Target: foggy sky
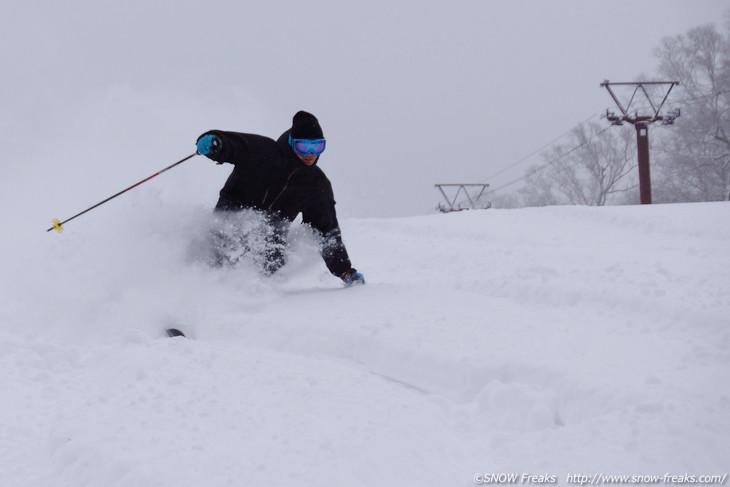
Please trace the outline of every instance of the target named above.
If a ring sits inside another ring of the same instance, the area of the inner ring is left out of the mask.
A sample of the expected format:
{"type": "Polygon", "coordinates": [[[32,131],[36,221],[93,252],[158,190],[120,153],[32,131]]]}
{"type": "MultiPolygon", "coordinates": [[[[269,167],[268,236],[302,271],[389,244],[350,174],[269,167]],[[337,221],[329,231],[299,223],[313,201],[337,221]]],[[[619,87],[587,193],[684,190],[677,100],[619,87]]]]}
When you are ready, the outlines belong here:
{"type": "MultiPolygon", "coordinates": [[[[340,215],[347,217],[401,216],[428,213],[441,199],[432,184],[486,182],[495,187],[520,176],[528,164],[540,162],[538,155],[495,178],[491,176],[584,120],[613,106],[608,94],[598,86],[602,80],[631,81],[644,75],[653,79],[657,62],[651,53],[661,39],[713,21],[724,27],[726,0],[676,1],[431,1],[311,2],[155,1],[101,2],[90,0],[24,2],[9,0],[0,21],[2,60],[2,200],[7,204],[26,197],[40,213],[63,204],[63,211],[77,210],[76,204],[92,203],[194,151],[197,135],[211,128],[264,134],[274,138],[290,126],[292,114],[303,108],[319,117],[329,144],[320,164],[333,182],[340,215]]],[[[160,185],[177,185],[175,196],[212,206],[230,170],[198,157],[160,185]]]]}

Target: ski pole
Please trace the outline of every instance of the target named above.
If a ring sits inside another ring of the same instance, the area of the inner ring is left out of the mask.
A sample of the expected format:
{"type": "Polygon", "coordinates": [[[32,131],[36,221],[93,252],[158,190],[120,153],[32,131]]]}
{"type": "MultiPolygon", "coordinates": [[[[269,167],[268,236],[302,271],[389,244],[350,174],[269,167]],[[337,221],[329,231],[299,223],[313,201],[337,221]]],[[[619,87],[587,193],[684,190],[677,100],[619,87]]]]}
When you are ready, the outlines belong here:
{"type": "Polygon", "coordinates": [[[60,233],[64,230],[62,225],[96,208],[130,190],[146,182],[172,168],[199,154],[196,152],[192,154],[146,178],[108,198],[65,220],[61,222],[57,219],[53,219],[53,226],[46,230],[47,232],[55,229],[60,233]]]}

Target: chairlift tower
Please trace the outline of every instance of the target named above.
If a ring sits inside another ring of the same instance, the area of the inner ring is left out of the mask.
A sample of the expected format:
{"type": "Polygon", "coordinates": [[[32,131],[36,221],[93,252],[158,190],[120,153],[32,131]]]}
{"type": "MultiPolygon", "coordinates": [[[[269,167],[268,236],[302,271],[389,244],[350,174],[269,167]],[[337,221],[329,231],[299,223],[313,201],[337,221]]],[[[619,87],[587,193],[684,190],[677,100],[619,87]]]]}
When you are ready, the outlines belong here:
{"type": "Polygon", "coordinates": [[[679,85],[678,81],[625,82],[613,83],[607,80],[599,85],[606,88],[621,112],[621,116],[607,110],[605,118],[614,125],[621,125],[625,122],[634,125],[637,135],[638,167],[639,171],[640,199],[641,204],[652,204],[648,130],[650,124],[659,121],[666,125],[671,125],[680,114],[680,110],[678,108],[662,116],[660,112],[672,89],[675,85],[679,85]],[[632,116],[629,111],[638,93],[642,93],[651,107],[653,114],[641,115],[636,110],[632,116]],[[652,85],[670,85],[661,103],[656,107],[644,86],[652,85]],[[611,86],[634,86],[634,92],[625,108],[612,90],[611,86]]]}
{"type": "Polygon", "coordinates": [[[466,209],[491,208],[491,201],[480,205],[480,201],[490,184],[479,184],[435,184],[435,186],[441,193],[448,205],[448,207],[440,207],[442,212],[447,212],[460,211],[466,209]],[[464,207],[457,203],[458,199],[462,191],[466,197],[469,204],[468,207],[464,207]],[[451,199],[447,194],[444,188],[457,188],[456,194],[451,199]],[[469,193],[468,188],[477,189],[481,189],[475,197],[469,193]]]}

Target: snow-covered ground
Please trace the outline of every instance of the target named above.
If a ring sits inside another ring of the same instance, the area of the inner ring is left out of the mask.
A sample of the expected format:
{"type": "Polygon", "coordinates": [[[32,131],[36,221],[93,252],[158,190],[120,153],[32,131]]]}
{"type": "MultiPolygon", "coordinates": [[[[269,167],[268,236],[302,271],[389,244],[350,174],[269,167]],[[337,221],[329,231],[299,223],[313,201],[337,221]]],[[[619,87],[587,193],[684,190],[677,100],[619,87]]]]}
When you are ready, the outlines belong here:
{"type": "Polygon", "coordinates": [[[0,481],[2,487],[346,486],[467,486],[491,473],[547,475],[566,485],[568,474],[666,475],[725,475],[730,465],[730,203],[598,208],[572,207],[476,211],[396,219],[344,219],[342,232],[354,263],[367,277],[368,285],[349,289],[327,273],[306,230],[294,228],[291,261],[279,276],[267,280],[245,265],[233,270],[214,270],[200,262],[209,211],[201,205],[170,204],[144,189],[68,224],[64,234],[44,233],[45,227],[21,229],[4,239],[1,264],[4,276],[0,298],[0,481]],[[174,324],[193,338],[166,338],[162,330],[174,324]]]}

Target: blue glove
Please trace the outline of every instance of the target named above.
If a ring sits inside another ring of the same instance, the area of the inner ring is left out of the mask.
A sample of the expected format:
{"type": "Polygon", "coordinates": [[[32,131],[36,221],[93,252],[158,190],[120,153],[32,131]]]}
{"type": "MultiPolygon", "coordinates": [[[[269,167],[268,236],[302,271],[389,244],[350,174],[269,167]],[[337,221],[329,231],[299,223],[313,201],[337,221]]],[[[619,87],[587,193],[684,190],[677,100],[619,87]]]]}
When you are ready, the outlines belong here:
{"type": "Polygon", "coordinates": [[[344,273],[341,278],[347,286],[358,285],[364,285],[366,282],[363,274],[356,271],[356,269],[351,269],[344,273]]]}
{"type": "Polygon", "coordinates": [[[205,156],[217,153],[221,148],[222,144],[219,138],[212,134],[206,134],[199,138],[196,145],[198,153],[205,156]]]}

